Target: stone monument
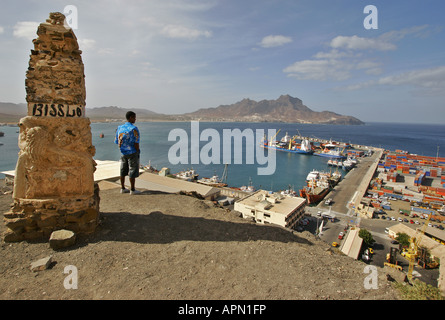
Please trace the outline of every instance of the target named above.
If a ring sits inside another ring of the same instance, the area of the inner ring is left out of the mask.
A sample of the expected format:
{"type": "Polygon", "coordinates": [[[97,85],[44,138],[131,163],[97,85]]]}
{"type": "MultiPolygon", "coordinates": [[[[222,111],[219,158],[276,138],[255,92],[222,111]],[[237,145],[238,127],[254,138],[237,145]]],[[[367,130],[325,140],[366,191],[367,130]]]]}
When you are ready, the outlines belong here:
{"type": "Polygon", "coordinates": [[[33,40],[34,48],[31,52],[28,70],[26,74],[26,99],[28,106],[28,115],[20,120],[19,146],[20,150],[15,171],[13,198],[14,202],[10,211],[4,214],[7,230],[4,235],[4,240],[9,242],[27,240],[48,239],[53,231],[65,229],[78,233],[92,233],[99,223],[99,188],[94,182],[94,173],[96,164],[93,158],[96,149],[92,144],[90,121],[85,115],[85,101],[86,97],[84,75],[84,67],[76,37],[71,28],[64,26],[65,16],[60,13],[50,13],[49,19],[39,25],[37,32],[38,38],[33,40]]]}

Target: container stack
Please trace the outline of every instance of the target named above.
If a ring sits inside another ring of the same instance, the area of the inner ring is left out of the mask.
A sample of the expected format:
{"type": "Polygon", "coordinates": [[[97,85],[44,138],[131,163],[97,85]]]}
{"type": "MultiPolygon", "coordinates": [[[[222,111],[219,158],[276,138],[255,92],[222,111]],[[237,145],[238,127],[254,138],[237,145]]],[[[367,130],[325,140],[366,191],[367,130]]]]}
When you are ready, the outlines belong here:
{"type": "Polygon", "coordinates": [[[398,171],[394,170],[395,169],[391,169],[387,174],[387,181],[396,182],[398,174],[398,171]]]}

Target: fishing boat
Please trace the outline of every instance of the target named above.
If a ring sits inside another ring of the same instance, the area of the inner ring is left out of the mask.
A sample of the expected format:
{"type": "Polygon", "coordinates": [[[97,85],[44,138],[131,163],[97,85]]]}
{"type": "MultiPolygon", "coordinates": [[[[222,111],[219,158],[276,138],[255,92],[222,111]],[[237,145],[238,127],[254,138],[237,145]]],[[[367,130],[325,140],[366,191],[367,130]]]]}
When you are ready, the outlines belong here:
{"type": "Polygon", "coordinates": [[[151,165],[151,160],[150,160],[148,165],[142,166],[144,165],[139,166],[142,167],[140,168],[147,172],[154,173],[159,173],[159,171],[151,165]]]}
{"type": "Polygon", "coordinates": [[[326,148],[321,151],[313,153],[317,156],[325,157],[333,159],[346,159],[346,158],[339,149],[328,149],[326,148]]]}
{"type": "Polygon", "coordinates": [[[251,178],[249,178],[249,184],[246,186],[241,186],[240,189],[241,191],[248,192],[252,192],[256,191],[255,187],[253,185],[251,178]]]}
{"type": "Polygon", "coordinates": [[[337,171],[333,173],[329,172],[322,172],[317,170],[313,170],[308,173],[306,180],[307,184],[306,186],[299,190],[301,198],[306,198],[308,204],[314,204],[320,202],[328,193],[341,179],[341,174],[337,171]]]}
{"type": "Polygon", "coordinates": [[[352,160],[348,158],[348,159],[342,162],[342,167],[345,171],[349,171],[350,170],[354,167],[356,162],[355,162],[352,160]]]}
{"type": "Polygon", "coordinates": [[[300,197],[305,198],[306,198],[307,202],[307,204],[314,204],[320,202],[327,195],[329,191],[329,187],[310,186],[306,187],[302,188],[304,189],[300,189],[300,197]]]}
{"type": "Polygon", "coordinates": [[[340,159],[342,160],[347,158],[343,155],[343,151],[346,147],[342,150],[339,149],[339,145],[336,143],[332,142],[330,139],[329,143],[323,144],[321,146],[321,150],[314,153],[314,155],[324,157],[328,157],[328,158],[337,160],[340,159]]]}
{"type": "Polygon", "coordinates": [[[183,180],[193,182],[191,181],[196,181],[199,176],[194,169],[190,169],[190,170],[178,172],[179,173],[174,174],[175,177],[183,180]]]}
{"type": "Polygon", "coordinates": [[[220,180],[218,175],[215,175],[210,178],[207,178],[205,177],[198,180],[196,181],[198,182],[202,184],[203,184],[215,187],[226,187],[227,185],[227,183],[225,183],[220,180]]]}

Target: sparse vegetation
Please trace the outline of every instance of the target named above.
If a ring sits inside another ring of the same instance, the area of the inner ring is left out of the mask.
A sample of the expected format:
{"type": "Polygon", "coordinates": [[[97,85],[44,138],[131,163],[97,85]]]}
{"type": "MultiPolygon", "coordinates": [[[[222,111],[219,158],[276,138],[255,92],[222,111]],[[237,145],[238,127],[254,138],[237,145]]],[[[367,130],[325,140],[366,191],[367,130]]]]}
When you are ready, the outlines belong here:
{"type": "Polygon", "coordinates": [[[413,286],[406,283],[395,283],[395,286],[400,292],[403,300],[445,300],[445,297],[441,293],[439,289],[417,279],[413,280],[413,286]]]}

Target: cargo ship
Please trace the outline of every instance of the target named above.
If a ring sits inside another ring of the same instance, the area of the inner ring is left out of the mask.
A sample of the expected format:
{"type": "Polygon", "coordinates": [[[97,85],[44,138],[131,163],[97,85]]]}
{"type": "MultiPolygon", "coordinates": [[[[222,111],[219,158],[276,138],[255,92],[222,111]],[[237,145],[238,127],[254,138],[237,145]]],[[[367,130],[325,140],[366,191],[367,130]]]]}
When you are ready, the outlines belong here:
{"type": "Polygon", "coordinates": [[[335,143],[330,140],[329,143],[323,144],[321,144],[321,150],[318,150],[313,154],[317,156],[326,157],[331,159],[342,160],[347,158],[343,155],[343,151],[348,147],[345,146],[342,151],[341,149],[340,151],[339,146],[335,141],[335,143]]]}
{"type": "Polygon", "coordinates": [[[343,155],[342,151],[341,151],[337,149],[330,149],[326,148],[321,151],[313,153],[317,156],[326,157],[332,159],[337,159],[343,160],[341,159],[346,159],[346,156],[343,155]]]}
{"type": "Polygon", "coordinates": [[[321,201],[328,193],[341,179],[341,174],[337,171],[333,173],[327,172],[321,172],[316,170],[312,170],[308,175],[306,179],[307,184],[308,185],[299,190],[300,194],[300,197],[307,199],[307,204],[315,204],[321,201]]]}

